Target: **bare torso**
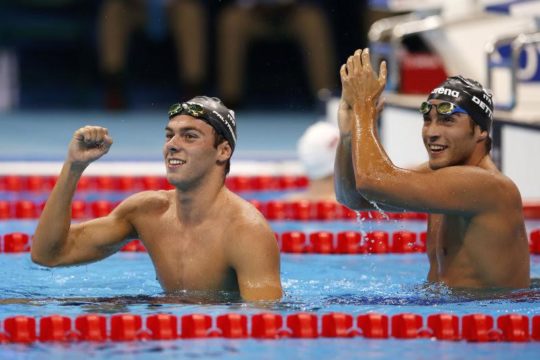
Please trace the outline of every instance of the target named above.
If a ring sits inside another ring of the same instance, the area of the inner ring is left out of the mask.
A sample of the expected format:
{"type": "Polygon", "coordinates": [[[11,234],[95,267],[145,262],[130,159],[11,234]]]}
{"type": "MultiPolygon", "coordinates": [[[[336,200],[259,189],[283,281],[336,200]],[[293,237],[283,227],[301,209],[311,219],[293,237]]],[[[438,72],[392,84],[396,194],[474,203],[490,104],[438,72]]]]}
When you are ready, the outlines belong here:
{"type": "Polygon", "coordinates": [[[431,214],[429,218],[427,238],[427,250],[430,263],[430,269],[428,275],[428,281],[435,282],[442,282],[454,288],[522,288],[529,287],[529,261],[528,244],[525,229],[520,211],[499,211],[495,210],[491,213],[483,213],[469,217],[454,215],[431,214]]]}
{"type": "Polygon", "coordinates": [[[230,263],[228,246],[234,241],[234,232],[236,227],[258,215],[249,205],[227,191],[226,200],[228,205],[224,206],[205,218],[193,223],[185,224],[178,217],[175,204],[174,190],[170,191],[149,192],[142,194],[138,205],[129,215],[129,219],[136,231],[137,235],[146,247],[155,267],[157,278],[166,292],[173,292],[178,290],[231,291],[239,291],[236,274],[230,263]]]}

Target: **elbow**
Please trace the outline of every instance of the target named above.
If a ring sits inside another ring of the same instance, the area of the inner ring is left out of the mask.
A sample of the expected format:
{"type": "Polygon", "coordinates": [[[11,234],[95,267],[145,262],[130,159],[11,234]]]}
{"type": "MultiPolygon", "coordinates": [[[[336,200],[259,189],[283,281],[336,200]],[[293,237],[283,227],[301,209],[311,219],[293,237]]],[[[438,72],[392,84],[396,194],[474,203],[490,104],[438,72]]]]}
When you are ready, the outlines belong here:
{"type": "Polygon", "coordinates": [[[33,249],[31,251],[31,259],[33,263],[43,266],[48,267],[55,267],[59,266],[59,263],[54,261],[51,259],[43,256],[33,249]]]}
{"type": "Polygon", "coordinates": [[[365,174],[357,174],[359,175],[355,175],[355,187],[356,191],[364,196],[366,196],[369,192],[373,190],[373,182],[372,177],[369,176],[365,174]]]}

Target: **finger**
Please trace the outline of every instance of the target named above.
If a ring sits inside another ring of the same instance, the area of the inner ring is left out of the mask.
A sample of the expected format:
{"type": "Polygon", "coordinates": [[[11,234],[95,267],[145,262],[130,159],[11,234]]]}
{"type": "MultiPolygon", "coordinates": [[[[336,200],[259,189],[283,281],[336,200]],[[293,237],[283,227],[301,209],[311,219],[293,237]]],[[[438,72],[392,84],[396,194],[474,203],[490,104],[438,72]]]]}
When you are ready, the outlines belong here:
{"type": "Polygon", "coordinates": [[[369,70],[373,67],[371,67],[370,57],[369,48],[367,48],[363,50],[362,55],[362,65],[365,70],[369,70]]]}
{"type": "Polygon", "coordinates": [[[361,59],[362,49],[357,49],[354,54],[354,58],[355,70],[360,71],[362,67],[362,61],[361,59]]]}
{"type": "Polygon", "coordinates": [[[353,74],[355,69],[354,58],[354,56],[349,56],[348,60],[347,61],[347,73],[349,76],[353,74]]]}
{"type": "Polygon", "coordinates": [[[379,72],[379,81],[382,85],[382,83],[386,83],[387,75],[387,66],[386,61],[383,60],[380,65],[379,72]]]}
{"type": "Polygon", "coordinates": [[[340,76],[343,81],[345,79],[347,75],[347,71],[346,64],[343,64],[340,69],[340,76]]]}

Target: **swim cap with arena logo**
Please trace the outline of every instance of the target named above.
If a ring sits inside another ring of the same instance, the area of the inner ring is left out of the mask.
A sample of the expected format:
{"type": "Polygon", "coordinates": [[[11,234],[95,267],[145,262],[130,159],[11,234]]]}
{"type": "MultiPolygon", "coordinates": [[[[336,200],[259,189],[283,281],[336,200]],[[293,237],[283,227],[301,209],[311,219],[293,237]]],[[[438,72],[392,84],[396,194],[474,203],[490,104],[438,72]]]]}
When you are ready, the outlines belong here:
{"type": "Polygon", "coordinates": [[[220,134],[226,139],[231,147],[232,151],[234,151],[236,143],[236,124],[234,111],[227,108],[218,97],[197,96],[183,103],[173,104],[170,108],[168,113],[169,119],[177,115],[184,113],[204,121],[210,125],[220,134]]]}
{"type": "Polygon", "coordinates": [[[476,124],[480,126],[482,130],[490,131],[493,119],[493,105],[492,94],[479,83],[471,79],[468,79],[461,76],[451,76],[438,87],[433,90],[428,97],[428,100],[434,99],[447,101],[455,104],[466,110],[476,124]]]}

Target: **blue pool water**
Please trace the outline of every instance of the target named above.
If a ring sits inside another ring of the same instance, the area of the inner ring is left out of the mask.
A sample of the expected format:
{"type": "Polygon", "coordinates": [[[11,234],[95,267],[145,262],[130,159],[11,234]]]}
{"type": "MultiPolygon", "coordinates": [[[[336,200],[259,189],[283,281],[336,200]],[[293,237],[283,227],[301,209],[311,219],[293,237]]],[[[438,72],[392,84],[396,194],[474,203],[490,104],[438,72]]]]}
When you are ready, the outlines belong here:
{"type": "MultiPolygon", "coordinates": [[[[284,314],[308,311],[321,315],[333,311],[358,315],[373,311],[390,315],[407,312],[421,314],[424,318],[433,313],[450,313],[458,315],[481,313],[497,316],[508,313],[517,313],[530,316],[540,314],[540,285],[536,282],[531,289],[502,294],[486,294],[480,299],[474,299],[471,294],[455,293],[442,286],[424,286],[428,265],[425,254],[391,255],[302,255],[282,254],[282,281],[286,295],[279,304],[246,304],[233,301],[202,303],[200,297],[181,296],[174,298],[164,297],[147,253],[118,253],[103,261],[88,265],[68,268],[50,269],[33,264],[28,254],[0,255],[0,266],[3,274],[0,288],[0,319],[19,314],[34,316],[60,314],[73,317],[87,313],[115,314],[128,312],[146,315],[165,312],[180,315],[195,313],[206,313],[214,316],[230,312],[252,314],[268,310],[284,314]]],[[[0,358],[51,358],[66,359],[84,355],[99,359],[112,358],[154,359],[199,358],[264,358],[289,357],[318,359],[350,357],[420,359],[436,357],[446,359],[479,358],[503,358],[536,359],[540,351],[540,341],[523,344],[511,343],[496,343],[478,344],[461,342],[457,343],[426,340],[371,340],[357,338],[353,339],[284,340],[270,341],[216,339],[93,344],[89,343],[49,344],[36,343],[30,346],[11,344],[0,345],[0,358]]],[[[372,221],[296,222],[272,222],[273,230],[280,232],[294,229],[307,232],[319,230],[342,231],[346,229],[395,231],[400,230],[422,231],[426,225],[422,222],[376,222],[372,221]]],[[[15,231],[33,232],[36,221],[1,221],[0,233],[15,231]]],[[[540,256],[531,256],[531,276],[540,279],[540,256]]],[[[526,223],[529,229],[540,227],[540,221],[526,223]]]]}

